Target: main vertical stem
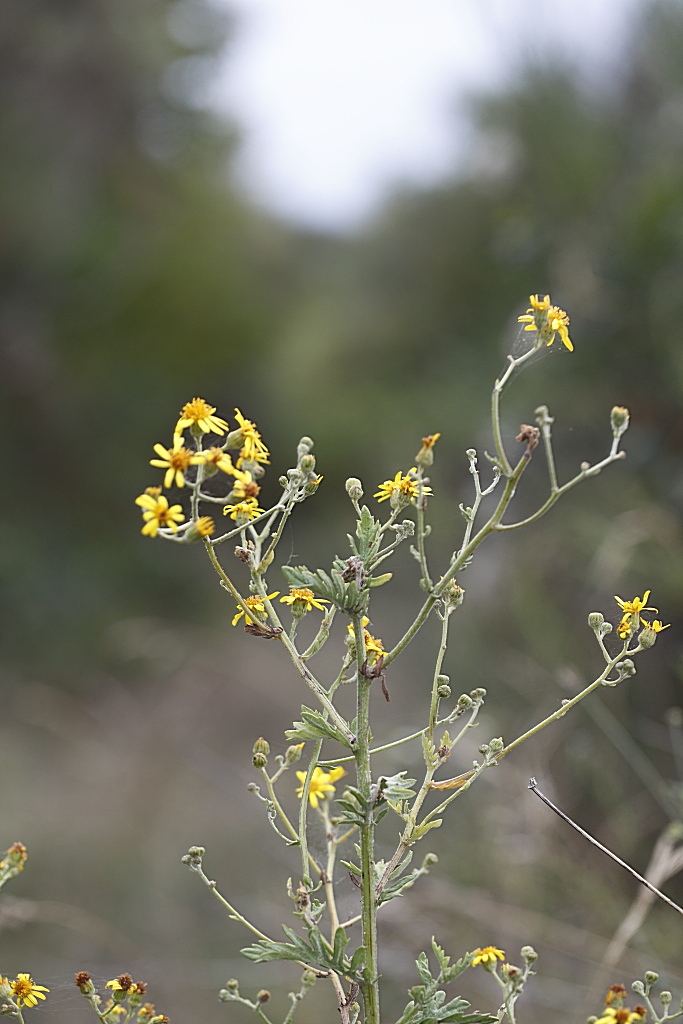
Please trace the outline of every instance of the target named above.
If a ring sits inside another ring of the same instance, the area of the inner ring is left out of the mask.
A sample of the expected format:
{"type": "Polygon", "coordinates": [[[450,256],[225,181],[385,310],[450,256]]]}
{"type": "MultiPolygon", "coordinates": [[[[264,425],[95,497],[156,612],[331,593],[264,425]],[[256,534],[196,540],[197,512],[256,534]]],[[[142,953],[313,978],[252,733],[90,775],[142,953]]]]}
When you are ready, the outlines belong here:
{"type": "Polygon", "coordinates": [[[370,757],[370,743],[371,737],[369,715],[371,681],[362,673],[366,660],[364,633],[361,615],[353,615],[353,624],[357,655],[357,745],[354,753],[357,772],[357,785],[367,808],[367,819],[360,829],[362,908],[362,943],[366,950],[364,973],[365,979],[361,986],[365,1010],[365,1024],[380,1024],[378,955],[377,944],[377,908],[375,892],[374,823],[372,808],[372,783],[370,757]]]}

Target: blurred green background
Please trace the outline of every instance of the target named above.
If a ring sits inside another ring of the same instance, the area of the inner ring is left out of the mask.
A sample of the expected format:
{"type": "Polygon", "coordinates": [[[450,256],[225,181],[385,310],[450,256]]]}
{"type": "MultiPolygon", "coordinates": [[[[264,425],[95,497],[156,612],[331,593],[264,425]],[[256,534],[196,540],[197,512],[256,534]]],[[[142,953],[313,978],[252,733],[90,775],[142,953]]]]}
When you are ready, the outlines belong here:
{"type": "MultiPolygon", "coordinates": [[[[247,938],[179,862],[191,842],[208,846],[207,869],[239,907],[272,933],[291,911],[283,883],[298,870],[297,853],[279,846],[248,788],[252,740],[263,733],[277,752],[305,694],[282,651],[229,628],[233,610],[200,552],[143,539],[134,497],[158,476],[148,465],[154,442],[168,444],[180,405],[200,394],[229,419],[235,406],[257,421],[273,455],[264,495],[271,498],[303,432],[314,436],[323,487],[298,513],[281,546],[284,560],[327,565],[353,526],[343,480],[360,475],[370,495],[378,482],[412,465],[422,434],[441,431],[432,479],[433,565],[445,564],[463,529],[457,503],[472,501],[464,448],[489,449],[489,389],[516,337],[529,292],[546,292],[571,315],[575,354],[553,350],[514,382],[504,406],[507,444],[542,401],[553,413],[560,476],[608,452],[610,406],[629,406],[628,460],[571,493],[533,530],[489,540],[460,581],[467,591],[447,660],[455,694],[485,685],[490,695],[477,737],[450,765],[467,768],[478,743],[500,733],[511,740],[600,671],[601,660],[585,618],[596,607],[616,618],[615,592],[629,599],[649,588],[669,628],[629,683],[603,693],[490,772],[430,840],[441,864],[406,898],[388,907],[383,924],[387,1019],[398,1016],[415,955],[433,933],[453,954],[494,942],[514,961],[522,944],[533,943],[542,959],[521,1011],[528,1024],[578,1021],[600,1008],[604,987],[656,967],[680,998],[683,984],[681,918],[657,905],[612,970],[601,967],[608,944],[636,895],[635,883],[561,823],[525,790],[529,776],[594,834],[642,872],[666,823],[683,815],[681,676],[683,444],[683,10],[678,3],[645,4],[634,21],[628,58],[604,89],[585,89],[575,69],[553,62],[523,70],[506,93],[472,101],[473,168],[430,190],[398,190],[371,223],[347,238],[296,229],[248,204],[229,181],[238,133],[193,101],[181,77],[167,74],[180,61],[209,76],[231,25],[206,1],[28,0],[0,10],[1,388],[9,434],[2,446],[2,662],[0,670],[0,845],[22,840],[30,849],[29,867],[0,900],[0,974],[28,971],[54,991],[35,1017],[61,1023],[91,1019],[69,979],[79,969],[105,979],[127,970],[150,983],[150,997],[174,1022],[246,1020],[249,1012],[217,1004],[217,989],[235,974],[246,992],[271,987],[275,1018],[298,974],[288,967],[254,968],[238,955],[247,938]],[[194,45],[172,41],[169,10],[195,24],[194,45]]],[[[376,701],[376,736],[393,737],[420,722],[437,633],[433,623],[389,674],[392,704],[376,701]]],[[[393,592],[379,594],[372,631],[393,645],[420,603],[415,562],[403,550],[395,558],[393,592]]],[[[544,498],[547,477],[540,457],[531,466],[516,504],[520,518],[544,498]]],[[[300,1009],[300,1022],[337,1019],[330,993],[321,986],[300,1009]]],[[[481,1009],[497,1006],[485,972],[470,972],[461,988],[481,1009]]],[[[663,888],[682,904],[683,879],[673,877],[663,888]]],[[[354,888],[340,875],[340,899],[353,906],[354,888]]],[[[404,766],[388,757],[382,771],[404,766]]]]}

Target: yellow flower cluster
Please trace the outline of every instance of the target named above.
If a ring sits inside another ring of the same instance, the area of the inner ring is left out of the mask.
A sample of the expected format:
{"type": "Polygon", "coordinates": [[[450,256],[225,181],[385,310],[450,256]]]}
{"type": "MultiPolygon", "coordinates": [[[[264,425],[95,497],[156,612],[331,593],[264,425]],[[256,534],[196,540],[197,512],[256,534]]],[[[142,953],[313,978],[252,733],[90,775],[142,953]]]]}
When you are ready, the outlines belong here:
{"type": "MultiPolygon", "coordinates": [[[[373,495],[380,502],[389,499],[414,503],[419,495],[432,495],[432,488],[422,483],[416,476],[418,467],[413,467],[404,475],[399,470],[393,479],[385,481],[378,485],[378,491],[373,495]]],[[[440,435],[432,435],[433,440],[440,435]]]]}
{"type": "Polygon", "coordinates": [[[642,611],[652,611],[658,614],[658,609],[647,605],[651,590],[646,590],[642,598],[636,597],[630,601],[625,601],[615,595],[615,599],[624,614],[617,628],[617,633],[621,640],[626,640],[636,631],[640,624],[656,634],[669,627],[670,624],[664,625],[660,620],[656,619],[650,624],[640,616],[642,611]]]}
{"type": "MultiPolygon", "coordinates": [[[[196,397],[184,405],[175,426],[171,447],[156,443],[153,449],[156,457],[149,461],[153,467],[164,470],[163,488],[191,486],[196,492],[204,479],[221,472],[232,478],[233,483],[229,497],[234,503],[225,506],[224,513],[240,524],[262,515],[257,498],[260,488],[254,477],[261,472],[259,465],[269,463],[269,453],[255,424],[244,417],[239,409],[235,409],[236,429],[228,433],[229,425],[226,420],[216,415],[216,409],[202,398],[196,397]],[[213,434],[221,437],[227,433],[225,442],[204,449],[201,442],[204,435],[213,434]],[[238,451],[236,465],[228,452],[229,448],[238,451]],[[197,470],[191,478],[189,472],[197,470]],[[186,441],[185,431],[190,431],[186,441]]],[[[209,516],[198,517],[191,523],[186,521],[182,504],[170,505],[160,486],[148,488],[134,500],[141,509],[144,522],[141,533],[155,538],[161,530],[166,537],[182,532],[188,540],[211,536],[216,527],[209,516]]]]}

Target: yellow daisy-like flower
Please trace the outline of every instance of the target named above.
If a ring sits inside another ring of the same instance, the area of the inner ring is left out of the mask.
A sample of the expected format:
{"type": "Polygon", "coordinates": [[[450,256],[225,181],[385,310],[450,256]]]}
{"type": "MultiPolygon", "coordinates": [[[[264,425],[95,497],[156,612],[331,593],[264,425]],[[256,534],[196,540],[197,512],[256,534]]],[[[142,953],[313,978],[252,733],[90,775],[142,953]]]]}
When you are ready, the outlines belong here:
{"type": "Polygon", "coordinates": [[[242,500],[247,499],[255,499],[260,492],[261,488],[254,480],[252,474],[248,471],[234,470],[236,477],[231,494],[234,497],[242,500]]]}
{"type": "Polygon", "coordinates": [[[237,625],[240,619],[244,616],[246,625],[252,624],[258,617],[265,616],[266,612],[264,601],[271,600],[279,595],[280,592],[275,592],[264,599],[258,595],[253,595],[245,599],[245,604],[254,614],[253,618],[246,614],[245,610],[239,606],[237,612],[232,621],[233,626],[237,625]]]}
{"type": "Polygon", "coordinates": [[[244,516],[249,520],[257,518],[265,511],[258,506],[258,502],[256,498],[249,498],[241,502],[234,504],[227,504],[223,509],[223,515],[229,515],[234,521],[240,516],[244,516]]]}
{"type": "Polygon", "coordinates": [[[190,466],[202,464],[204,460],[202,455],[184,447],[182,436],[175,433],[173,448],[166,449],[160,444],[154,444],[154,450],[161,458],[150,460],[150,465],[167,470],[164,479],[164,488],[170,488],[175,480],[176,486],[183,487],[185,483],[184,474],[190,466]]]}
{"type": "Polygon", "coordinates": [[[228,429],[228,422],[214,415],[216,408],[211,406],[201,398],[195,398],[184,405],[180,412],[180,416],[175,429],[175,433],[179,433],[187,427],[197,426],[204,433],[213,433],[221,435],[228,429]]]}
{"type": "Polygon", "coordinates": [[[505,956],[504,951],[492,946],[487,947],[479,948],[474,951],[474,956],[472,962],[472,966],[481,965],[488,968],[496,965],[496,958],[504,962],[505,956]]]}
{"type": "Polygon", "coordinates": [[[244,417],[236,407],[235,416],[243,436],[243,440],[238,465],[245,461],[252,461],[267,464],[269,463],[269,451],[262,440],[261,435],[253,422],[244,417]]]}
{"type": "Polygon", "coordinates": [[[135,503],[144,509],[143,516],[145,523],[141,531],[145,535],[156,537],[158,530],[162,527],[170,528],[173,532],[177,532],[177,524],[183,522],[185,518],[181,505],[177,504],[169,507],[168,499],[163,495],[155,497],[146,493],[135,498],[135,503]]]}
{"type": "Polygon", "coordinates": [[[240,471],[236,469],[229,454],[219,447],[212,447],[201,452],[201,455],[205,465],[211,467],[215,470],[219,470],[227,474],[236,476],[240,475],[240,471]]]}
{"type": "MultiPolygon", "coordinates": [[[[319,801],[334,795],[335,791],[334,783],[346,774],[345,770],[341,767],[334,768],[328,773],[316,766],[311,779],[309,794],[309,802],[315,810],[318,806],[319,801]]],[[[296,774],[302,785],[297,788],[297,796],[301,799],[307,772],[297,771],[296,774]]]]}
{"type": "Polygon", "coordinates": [[[641,618],[641,622],[644,627],[651,630],[657,634],[667,628],[670,628],[671,623],[664,625],[661,621],[656,619],[651,623],[649,623],[645,620],[641,618]]]}
{"type": "Polygon", "coordinates": [[[616,1007],[607,1007],[601,1017],[597,1020],[596,1024],[634,1024],[644,1020],[647,1012],[644,1007],[636,1006],[634,1010],[630,1010],[626,1007],[614,1008],[616,1007]]]}
{"type": "Polygon", "coordinates": [[[637,628],[641,621],[640,614],[643,611],[652,611],[658,614],[658,609],[647,605],[647,601],[651,592],[649,589],[644,594],[642,599],[636,596],[632,601],[625,601],[615,595],[615,599],[624,613],[617,629],[618,636],[623,640],[628,638],[637,628]]]}
{"type": "Polygon", "coordinates": [[[536,331],[548,347],[553,344],[556,335],[559,334],[562,344],[571,352],[574,347],[569,336],[568,330],[570,319],[566,312],[558,307],[550,304],[550,295],[545,295],[542,299],[537,295],[531,295],[530,300],[530,306],[525,314],[517,318],[518,322],[526,324],[524,331],[536,331]]]}
{"type": "Polygon", "coordinates": [[[11,988],[12,996],[20,1008],[23,1004],[29,1007],[34,1007],[38,1004],[38,1000],[45,1000],[46,996],[42,994],[51,991],[47,988],[36,984],[28,973],[19,973],[16,978],[11,984],[11,988]]]}
{"type": "Polygon", "coordinates": [[[285,603],[291,606],[297,603],[303,607],[306,612],[316,608],[324,612],[325,610],[323,605],[330,602],[325,599],[316,598],[313,592],[308,588],[302,588],[290,587],[290,594],[280,598],[281,603],[285,603]]]}
{"type": "MultiPolygon", "coordinates": [[[[373,496],[380,502],[391,498],[396,493],[402,495],[410,501],[414,501],[420,492],[420,485],[413,475],[417,472],[416,467],[413,467],[404,475],[399,471],[392,480],[387,480],[378,485],[379,489],[373,496]]],[[[422,484],[421,491],[423,495],[431,495],[432,489],[427,485],[422,484]]]]}

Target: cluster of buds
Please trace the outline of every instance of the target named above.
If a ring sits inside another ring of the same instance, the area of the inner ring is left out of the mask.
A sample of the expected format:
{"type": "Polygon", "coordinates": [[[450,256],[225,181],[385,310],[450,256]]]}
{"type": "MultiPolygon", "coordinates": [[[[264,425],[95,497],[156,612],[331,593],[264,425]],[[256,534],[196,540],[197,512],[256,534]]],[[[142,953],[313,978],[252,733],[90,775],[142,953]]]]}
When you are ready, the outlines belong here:
{"type": "Polygon", "coordinates": [[[0,889],[10,879],[19,874],[23,869],[28,856],[26,847],[19,841],[11,845],[0,861],[0,889]]]}

